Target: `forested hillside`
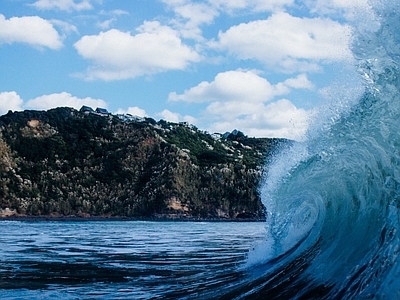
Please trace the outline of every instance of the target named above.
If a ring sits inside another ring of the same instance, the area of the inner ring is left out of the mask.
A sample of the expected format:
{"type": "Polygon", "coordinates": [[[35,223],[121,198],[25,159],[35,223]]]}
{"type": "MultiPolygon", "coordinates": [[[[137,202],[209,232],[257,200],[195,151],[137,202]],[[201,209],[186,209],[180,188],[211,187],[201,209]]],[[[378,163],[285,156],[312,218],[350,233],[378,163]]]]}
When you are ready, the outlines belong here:
{"type": "Polygon", "coordinates": [[[85,113],[69,108],[59,108],[46,111],[36,111],[12,112],[0,117],[0,210],[9,214],[67,216],[121,216],[138,218],[219,219],[233,219],[237,218],[264,219],[264,212],[258,189],[266,158],[285,140],[249,138],[239,131],[223,135],[211,135],[185,123],[179,124],[127,116],[102,115],[94,113],[85,113]]]}

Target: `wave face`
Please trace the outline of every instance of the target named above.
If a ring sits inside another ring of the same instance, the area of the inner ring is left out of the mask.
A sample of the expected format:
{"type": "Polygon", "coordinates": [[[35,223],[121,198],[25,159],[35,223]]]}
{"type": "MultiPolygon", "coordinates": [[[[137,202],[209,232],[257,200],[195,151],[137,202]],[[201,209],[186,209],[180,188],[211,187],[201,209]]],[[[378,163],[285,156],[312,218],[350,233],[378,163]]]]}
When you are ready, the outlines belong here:
{"type": "Polygon", "coordinates": [[[269,213],[268,228],[270,244],[264,246],[264,257],[260,258],[260,248],[249,254],[250,261],[256,255],[255,279],[240,298],[261,298],[266,296],[270,298],[367,299],[373,298],[400,299],[400,222],[400,55],[400,5],[397,0],[374,5],[376,21],[373,29],[361,28],[355,35],[353,51],[358,61],[359,71],[365,82],[365,90],[356,102],[350,99],[347,106],[328,122],[315,124],[314,132],[319,131],[303,143],[298,143],[283,151],[268,168],[271,175],[267,179],[268,184],[263,188],[263,201],[269,213]]]}

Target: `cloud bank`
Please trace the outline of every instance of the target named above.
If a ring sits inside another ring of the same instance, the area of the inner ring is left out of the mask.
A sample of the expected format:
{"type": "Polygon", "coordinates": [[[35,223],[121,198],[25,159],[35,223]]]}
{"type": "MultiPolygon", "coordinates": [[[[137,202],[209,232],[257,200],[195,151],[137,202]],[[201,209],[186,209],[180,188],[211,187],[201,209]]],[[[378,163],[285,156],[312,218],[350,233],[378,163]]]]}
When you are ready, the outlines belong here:
{"type": "Polygon", "coordinates": [[[22,109],[23,101],[18,94],[14,91],[10,92],[4,92],[0,93],[0,115],[6,114],[9,110],[16,111],[21,111],[22,109]]]}
{"type": "Polygon", "coordinates": [[[266,79],[260,76],[257,70],[240,70],[219,73],[212,82],[205,81],[179,94],[172,92],[169,96],[169,101],[175,102],[180,101],[194,103],[209,103],[203,114],[203,119],[210,123],[209,130],[219,132],[229,131],[233,128],[239,128],[247,134],[251,135],[272,137],[277,136],[295,139],[299,139],[307,130],[309,117],[311,112],[296,107],[293,103],[286,99],[279,99],[273,102],[278,97],[288,94],[294,89],[315,89],[304,73],[276,84],[272,84],[266,79]]]}
{"type": "Polygon", "coordinates": [[[265,20],[258,20],[233,26],[225,32],[219,32],[217,41],[211,42],[211,47],[228,52],[231,55],[241,60],[245,60],[249,59],[258,61],[269,67],[287,72],[314,72],[320,70],[319,62],[328,62],[345,60],[351,58],[351,53],[349,49],[351,34],[351,28],[329,19],[313,18],[301,18],[292,16],[286,13],[278,13],[265,20]]]}
{"type": "Polygon", "coordinates": [[[35,7],[36,8],[42,10],[55,10],[66,11],[70,12],[71,11],[75,11],[88,10],[93,9],[93,7],[90,2],[90,0],[84,0],[80,2],[77,3],[73,0],[38,0],[31,5],[35,7]]]}
{"type": "Polygon", "coordinates": [[[10,110],[15,111],[19,111],[27,109],[42,110],[46,110],[58,107],[71,107],[76,109],[80,109],[84,105],[90,106],[94,108],[99,107],[107,108],[108,104],[104,100],[100,99],[94,99],[90,97],[82,98],[74,96],[69,93],[65,92],[43,95],[29,100],[25,102],[14,90],[10,92],[4,92],[0,93],[0,115],[7,113],[10,110]]]}
{"type": "Polygon", "coordinates": [[[163,26],[158,21],[146,22],[137,29],[137,34],[133,35],[129,32],[124,32],[116,29],[112,29],[105,32],[101,32],[97,35],[83,36],[74,46],[80,55],[92,63],[83,77],[88,80],[101,79],[106,81],[113,80],[133,78],[145,75],[150,75],[171,70],[183,70],[189,66],[191,62],[198,62],[201,58],[199,54],[188,46],[183,43],[176,31],[167,26],[163,26]]]}
{"type": "Polygon", "coordinates": [[[0,14],[0,44],[4,43],[8,44],[17,43],[25,43],[37,47],[46,47],[55,50],[60,49],[63,45],[62,38],[54,27],[51,22],[36,16],[14,17],[6,19],[4,15],[0,14]]]}

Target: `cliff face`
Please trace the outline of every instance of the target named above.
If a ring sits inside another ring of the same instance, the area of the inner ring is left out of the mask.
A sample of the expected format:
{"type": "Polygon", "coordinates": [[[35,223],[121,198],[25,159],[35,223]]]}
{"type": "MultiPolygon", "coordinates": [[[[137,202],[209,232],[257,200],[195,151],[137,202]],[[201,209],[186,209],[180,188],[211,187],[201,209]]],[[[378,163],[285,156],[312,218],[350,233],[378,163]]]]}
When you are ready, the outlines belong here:
{"type": "Polygon", "coordinates": [[[283,140],[247,138],[240,133],[218,139],[187,124],[176,124],[163,121],[157,122],[152,119],[124,120],[112,115],[104,116],[85,114],[70,108],[58,108],[47,111],[29,111],[10,113],[0,117],[0,209],[27,215],[57,215],[150,217],[179,218],[242,218],[263,219],[264,211],[258,191],[263,165],[267,157],[283,140]]]}

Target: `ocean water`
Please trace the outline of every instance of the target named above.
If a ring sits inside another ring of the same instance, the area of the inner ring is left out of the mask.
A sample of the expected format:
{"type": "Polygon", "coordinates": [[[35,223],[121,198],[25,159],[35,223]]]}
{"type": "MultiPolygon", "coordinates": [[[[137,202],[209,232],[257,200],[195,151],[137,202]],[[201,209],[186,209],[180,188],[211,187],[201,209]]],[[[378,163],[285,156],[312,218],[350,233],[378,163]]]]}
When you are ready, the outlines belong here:
{"type": "Polygon", "coordinates": [[[181,222],[99,221],[77,222],[34,222],[0,221],[0,299],[186,299],[205,299],[220,295],[234,286],[246,276],[243,267],[249,250],[266,235],[264,223],[222,222],[218,223],[196,222],[181,222]]]}

